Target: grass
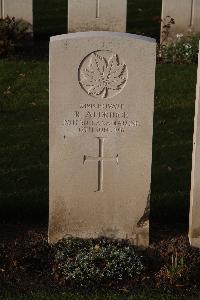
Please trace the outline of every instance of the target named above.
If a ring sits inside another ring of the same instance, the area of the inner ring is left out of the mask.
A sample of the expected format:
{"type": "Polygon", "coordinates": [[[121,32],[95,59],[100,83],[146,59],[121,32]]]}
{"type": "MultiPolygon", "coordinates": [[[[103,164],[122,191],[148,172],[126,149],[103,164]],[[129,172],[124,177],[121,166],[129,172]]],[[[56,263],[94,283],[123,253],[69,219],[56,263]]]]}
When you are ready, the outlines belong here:
{"type": "Polygon", "coordinates": [[[161,12],[162,0],[128,0],[128,5],[127,26],[127,32],[145,35],[153,37],[159,40],[160,30],[160,24],[161,12]]]}
{"type": "MultiPolygon", "coordinates": [[[[1,184],[0,195],[0,218],[7,220],[47,220],[48,214],[48,63],[44,62],[5,60],[0,60],[0,116],[1,120],[0,127],[1,142],[0,147],[0,180],[1,184]]],[[[156,76],[156,89],[154,133],[152,179],[152,193],[151,200],[153,220],[164,222],[173,222],[178,221],[187,223],[190,186],[191,161],[195,92],[196,78],[196,65],[158,65],[156,76]]]]}
{"type": "MultiPolygon", "coordinates": [[[[48,38],[53,35],[65,33],[67,32],[67,0],[34,0],[34,33],[37,38],[48,38]]],[[[160,29],[160,25],[159,21],[161,14],[161,10],[162,0],[128,0],[127,32],[148,35],[159,39],[160,29]]]]}
{"type": "Polygon", "coordinates": [[[189,203],[190,181],[192,150],[193,125],[194,113],[195,88],[196,84],[196,66],[192,65],[187,66],[181,65],[157,65],[157,71],[156,78],[154,132],[153,158],[152,179],[152,196],[151,200],[152,206],[152,216],[154,220],[159,220],[163,222],[179,221],[187,224],[189,203]]]}
{"type": "Polygon", "coordinates": [[[33,2],[34,20],[34,33],[37,38],[47,38],[50,36],[56,35],[58,34],[67,33],[67,19],[68,9],[67,0],[34,0],[33,2]],[[47,4],[48,1],[48,6],[47,4]]]}
{"type": "Polygon", "coordinates": [[[28,219],[32,215],[37,218],[42,218],[47,215],[48,183],[48,67],[47,63],[1,60],[0,63],[1,76],[0,81],[0,120],[1,118],[0,129],[1,142],[0,151],[0,179],[1,183],[0,196],[0,204],[1,216],[18,219],[23,218],[28,219]]]}

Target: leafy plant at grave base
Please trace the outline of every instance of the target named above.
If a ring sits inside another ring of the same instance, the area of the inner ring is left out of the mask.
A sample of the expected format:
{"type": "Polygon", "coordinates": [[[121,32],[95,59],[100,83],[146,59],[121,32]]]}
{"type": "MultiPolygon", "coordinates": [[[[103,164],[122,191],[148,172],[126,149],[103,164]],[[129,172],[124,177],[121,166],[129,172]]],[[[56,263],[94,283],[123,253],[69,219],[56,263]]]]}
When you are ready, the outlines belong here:
{"type": "Polygon", "coordinates": [[[115,282],[119,282],[125,280],[136,279],[144,270],[144,266],[142,262],[142,258],[136,254],[133,246],[126,242],[114,241],[105,239],[93,240],[69,239],[64,239],[56,245],[55,258],[54,266],[53,270],[55,277],[61,281],[64,281],[75,284],[80,284],[85,286],[97,283],[99,284],[115,282]]]}
{"type": "Polygon", "coordinates": [[[160,45],[157,54],[158,60],[164,63],[189,64],[193,64],[197,63],[198,59],[199,43],[200,36],[198,35],[189,35],[185,36],[181,34],[177,34],[177,39],[173,41],[169,41],[168,43],[160,45]]]}
{"type": "Polygon", "coordinates": [[[174,257],[174,255],[172,255],[172,260],[171,265],[167,264],[163,267],[161,269],[156,275],[156,279],[158,287],[162,288],[177,287],[181,287],[185,286],[189,279],[189,268],[185,263],[183,257],[179,258],[177,252],[174,257]]]}
{"type": "Polygon", "coordinates": [[[27,22],[21,19],[15,19],[13,16],[12,18],[8,16],[6,18],[2,19],[0,19],[0,55],[5,55],[13,51],[18,47],[22,45],[25,40],[29,37],[30,33],[31,25],[27,22]]]}

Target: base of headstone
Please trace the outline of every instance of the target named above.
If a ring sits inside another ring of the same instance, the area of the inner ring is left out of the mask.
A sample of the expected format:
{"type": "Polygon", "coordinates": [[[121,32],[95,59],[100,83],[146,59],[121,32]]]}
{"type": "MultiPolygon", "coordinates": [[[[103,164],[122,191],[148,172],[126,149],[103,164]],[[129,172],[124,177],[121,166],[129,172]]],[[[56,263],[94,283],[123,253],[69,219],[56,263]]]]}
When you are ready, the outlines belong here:
{"type": "Polygon", "coordinates": [[[198,232],[198,238],[194,238],[189,235],[189,241],[191,246],[196,248],[200,248],[200,232],[198,232]]]}

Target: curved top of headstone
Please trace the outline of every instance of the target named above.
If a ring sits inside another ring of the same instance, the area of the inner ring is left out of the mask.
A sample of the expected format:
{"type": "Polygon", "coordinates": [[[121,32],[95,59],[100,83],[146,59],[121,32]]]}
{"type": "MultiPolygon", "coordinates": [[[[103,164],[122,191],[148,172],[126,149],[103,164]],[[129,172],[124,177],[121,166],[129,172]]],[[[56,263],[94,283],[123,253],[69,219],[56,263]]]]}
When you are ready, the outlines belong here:
{"type": "Polygon", "coordinates": [[[50,40],[52,42],[61,40],[66,39],[70,39],[91,38],[98,38],[104,37],[111,38],[116,37],[120,38],[135,39],[140,40],[145,42],[156,43],[156,40],[152,38],[144,36],[127,33],[118,32],[100,31],[91,31],[87,32],[81,32],[71,33],[54,36],[51,37],[50,40]]]}

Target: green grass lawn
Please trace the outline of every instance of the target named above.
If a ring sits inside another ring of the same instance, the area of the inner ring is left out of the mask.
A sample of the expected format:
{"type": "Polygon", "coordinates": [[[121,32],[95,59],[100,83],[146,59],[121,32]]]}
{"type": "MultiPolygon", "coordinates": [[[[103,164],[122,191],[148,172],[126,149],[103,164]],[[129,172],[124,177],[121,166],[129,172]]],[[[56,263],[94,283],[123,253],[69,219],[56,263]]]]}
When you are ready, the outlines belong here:
{"type": "Polygon", "coordinates": [[[48,63],[1,60],[0,63],[1,76],[0,83],[0,120],[1,118],[0,129],[1,142],[0,151],[0,180],[1,184],[0,193],[0,205],[1,217],[18,219],[23,218],[29,219],[30,216],[40,218],[47,217],[48,197],[48,63]]]}
{"type": "Polygon", "coordinates": [[[162,0],[128,0],[128,6],[127,27],[127,32],[133,33],[136,34],[140,34],[150,36],[156,38],[157,40],[159,39],[160,31],[160,24],[161,12],[162,0]]]}
{"type": "MultiPolygon", "coordinates": [[[[61,34],[67,32],[67,0],[34,0],[34,31],[36,38],[47,38],[52,35],[61,34]]],[[[161,16],[161,10],[162,0],[128,0],[127,32],[146,35],[154,37],[158,39],[159,38],[160,28],[159,19],[161,16]]]]}
{"type": "Polygon", "coordinates": [[[191,175],[192,144],[193,132],[194,108],[196,77],[196,66],[192,65],[185,66],[183,65],[157,65],[156,81],[155,102],[154,135],[153,156],[152,179],[152,196],[151,200],[152,208],[152,217],[155,221],[159,220],[164,222],[179,221],[187,223],[188,216],[191,175]]]}
{"type": "MultiPolygon", "coordinates": [[[[0,193],[0,218],[8,220],[47,220],[48,214],[48,62],[30,61],[0,60],[0,134],[1,138],[0,149],[0,180],[1,184],[0,193]]],[[[154,133],[153,153],[151,211],[153,220],[164,222],[183,222],[187,224],[190,184],[194,106],[196,78],[196,65],[158,65],[156,75],[156,87],[154,133]]]]}
{"type": "Polygon", "coordinates": [[[68,9],[67,0],[33,0],[34,23],[34,33],[37,38],[47,38],[50,36],[65,33],[67,33],[67,19],[68,9]]]}

